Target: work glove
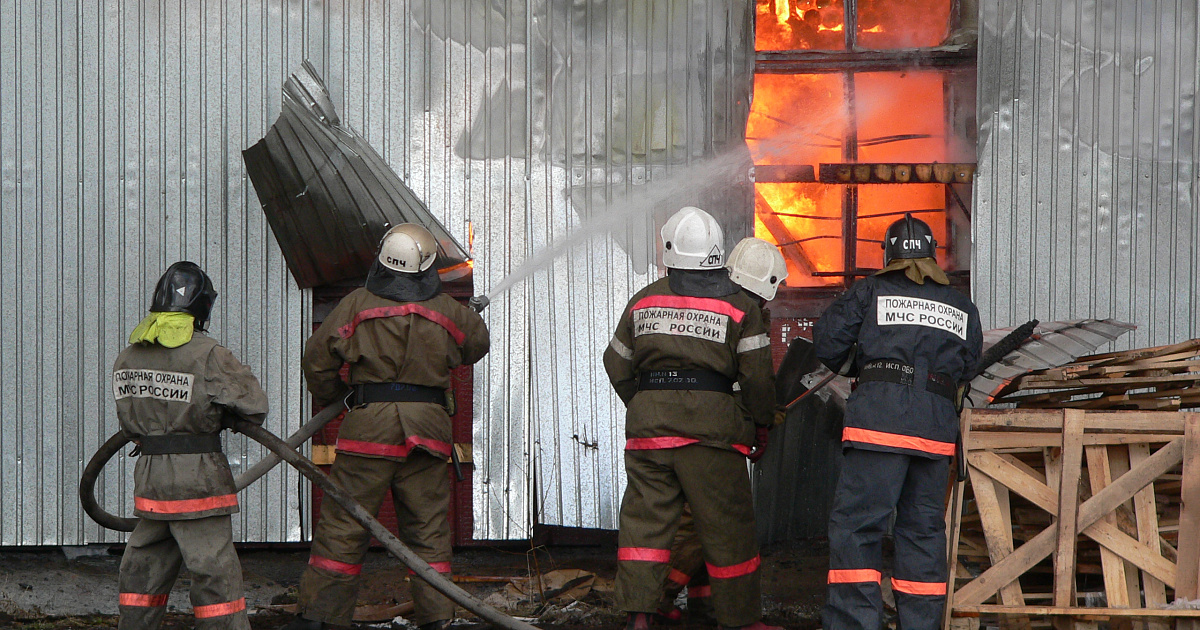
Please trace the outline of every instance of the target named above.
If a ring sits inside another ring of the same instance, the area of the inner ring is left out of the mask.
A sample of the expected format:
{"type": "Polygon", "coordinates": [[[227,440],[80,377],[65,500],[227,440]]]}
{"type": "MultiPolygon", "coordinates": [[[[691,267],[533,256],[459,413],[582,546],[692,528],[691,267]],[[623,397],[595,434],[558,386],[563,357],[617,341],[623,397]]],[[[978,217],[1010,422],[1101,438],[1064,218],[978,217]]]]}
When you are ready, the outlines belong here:
{"type": "Polygon", "coordinates": [[[747,456],[751,463],[757,463],[765,453],[769,439],[769,427],[760,426],[756,426],[755,431],[755,441],[753,450],[747,456]]]}

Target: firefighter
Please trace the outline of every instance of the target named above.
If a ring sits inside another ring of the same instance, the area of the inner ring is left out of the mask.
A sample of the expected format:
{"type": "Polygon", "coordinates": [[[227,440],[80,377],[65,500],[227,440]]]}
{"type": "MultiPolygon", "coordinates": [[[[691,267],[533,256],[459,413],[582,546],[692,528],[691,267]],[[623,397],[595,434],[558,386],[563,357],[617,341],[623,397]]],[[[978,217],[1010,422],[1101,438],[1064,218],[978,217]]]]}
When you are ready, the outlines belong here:
{"type": "Polygon", "coordinates": [[[771,425],[774,388],[768,336],[758,304],[738,289],[724,269],[723,233],[714,219],[699,208],[685,207],[672,216],[662,229],[663,261],[669,274],[635,294],[626,307],[604,357],[604,365],[617,394],[627,406],[625,461],[628,482],[620,512],[616,598],[618,607],[628,613],[628,629],[645,630],[660,603],[671,560],[670,550],[684,503],[690,505],[703,550],[705,568],[709,576],[715,617],[722,627],[771,628],[761,622],[759,564],[750,487],[745,461],[757,428],[771,425]],[[742,392],[750,420],[738,411],[734,396],[735,384],[742,392]]]}
{"type": "MultiPolygon", "coordinates": [[[[690,506],[685,503],[671,550],[671,560],[663,599],[657,612],[661,620],[670,623],[681,621],[684,613],[673,604],[678,595],[687,587],[687,612],[693,621],[707,621],[712,619],[711,589],[703,558],[699,537],[696,532],[690,506]]],[[[758,238],[748,237],[741,240],[732,250],[725,265],[731,280],[756,301],[761,311],[765,329],[770,331],[770,314],[765,304],[774,299],[778,286],[788,275],[785,260],[775,245],[758,238]]],[[[755,464],[765,453],[768,442],[768,427],[756,427],[755,449],[746,457],[755,464]]],[[[738,397],[739,412],[746,416],[745,408],[738,397]]]]}
{"type": "Polygon", "coordinates": [[[950,457],[955,455],[959,427],[956,399],[981,355],[982,332],[977,309],[967,296],[949,286],[948,278],[935,262],[936,242],[928,225],[908,215],[889,226],[883,242],[884,266],[880,272],[855,284],[829,307],[814,327],[814,348],[819,359],[833,371],[857,374],[858,384],[848,400],[842,437],[844,456],[829,525],[830,559],[827,603],[822,616],[826,630],[879,630],[882,622],[881,573],[883,568],[881,542],[894,510],[894,562],[891,581],[901,629],[918,630],[939,627],[946,594],[947,570],[945,551],[944,500],[950,457]]]}
{"type": "Polygon", "coordinates": [[[171,265],[155,287],[149,314],[132,332],[129,346],[119,354],[113,369],[113,390],[122,431],[135,442],[139,454],[134,472],[135,513],[139,519],[126,545],[119,570],[119,629],[158,629],[165,613],[169,594],[182,564],[191,572],[191,601],[197,629],[248,629],[240,563],[232,542],[231,514],[238,511],[235,483],[219,437],[227,413],[261,424],[269,410],[266,396],[250,369],[203,332],[217,294],[208,275],[194,263],[183,261],[171,265]]]}
{"type": "MultiPolygon", "coordinates": [[[[331,478],[375,516],[390,489],[395,507],[400,539],[440,573],[450,574],[451,536],[448,514],[451,491],[447,465],[452,450],[450,369],[479,361],[489,350],[489,333],[480,315],[441,292],[441,284],[433,264],[437,253],[436,239],[426,229],[413,223],[392,227],[383,238],[364,287],[351,292],[334,309],[306,344],[303,366],[309,390],[318,404],[329,404],[348,394],[338,372],[348,363],[349,408],[340,427],[331,478]]],[[[309,564],[299,583],[298,616],[285,629],[298,630],[350,625],[357,598],[359,577],[371,534],[333,501],[324,501],[315,533],[309,564]]],[[[426,630],[444,627],[453,616],[453,604],[423,581],[413,580],[414,622],[426,630]]]]}

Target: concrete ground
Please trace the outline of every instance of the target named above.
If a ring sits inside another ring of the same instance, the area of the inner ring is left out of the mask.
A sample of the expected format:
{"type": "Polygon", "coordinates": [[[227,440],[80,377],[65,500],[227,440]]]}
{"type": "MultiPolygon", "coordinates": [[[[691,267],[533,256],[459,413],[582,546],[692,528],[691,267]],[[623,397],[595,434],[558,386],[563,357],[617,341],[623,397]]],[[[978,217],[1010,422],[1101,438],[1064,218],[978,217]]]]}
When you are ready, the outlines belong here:
{"type": "MultiPolygon", "coordinates": [[[[471,576],[459,586],[493,602],[507,602],[508,613],[525,617],[540,627],[622,629],[624,618],[614,607],[610,583],[615,573],[615,548],[604,546],[473,548],[456,550],[454,564],[456,576],[471,576]],[[547,574],[558,569],[582,569],[597,575],[592,589],[583,596],[542,603],[515,600],[507,580],[547,574]]],[[[0,627],[28,630],[115,628],[117,619],[117,578],[121,547],[101,545],[78,548],[0,551],[0,627]]],[[[818,543],[798,542],[764,548],[762,574],[766,621],[801,630],[817,628],[819,608],[823,601],[827,551],[818,543]]],[[[303,547],[239,549],[244,571],[246,597],[254,630],[278,628],[290,619],[285,606],[294,601],[295,588],[309,555],[303,547]]],[[[383,610],[410,600],[406,568],[383,551],[371,551],[363,569],[364,581],[358,604],[366,611],[383,610]]],[[[187,592],[189,580],[185,570],[171,595],[166,628],[192,628],[187,592]]],[[[400,620],[358,624],[358,628],[403,628],[406,622],[400,620]]],[[[482,625],[471,614],[462,611],[462,629],[482,625]]]]}

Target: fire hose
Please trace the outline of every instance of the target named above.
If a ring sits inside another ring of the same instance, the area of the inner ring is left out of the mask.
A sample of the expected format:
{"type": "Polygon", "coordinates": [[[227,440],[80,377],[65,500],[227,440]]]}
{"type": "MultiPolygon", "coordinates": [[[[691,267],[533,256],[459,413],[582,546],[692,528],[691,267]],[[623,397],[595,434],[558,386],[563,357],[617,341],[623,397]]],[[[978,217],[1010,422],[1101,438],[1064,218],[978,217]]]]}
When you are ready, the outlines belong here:
{"type": "MultiPolygon", "coordinates": [[[[236,482],[239,490],[256,480],[282,459],[310,480],[365,528],[418,577],[457,604],[493,624],[512,630],[536,630],[536,627],[506,615],[479,600],[439,573],[413,552],[375,518],[345,490],[331,481],[313,462],[298,453],[295,448],[341,412],[344,407],[339,405],[327,408],[311,420],[286,442],[258,425],[239,418],[232,420],[232,429],[259,443],[272,453],[238,478],[236,482]]],[[[131,440],[119,431],[104,443],[89,462],[80,481],[79,494],[85,512],[102,526],[121,531],[132,531],[137,519],[119,517],[102,510],[95,498],[95,483],[104,465],[131,440]]]]}

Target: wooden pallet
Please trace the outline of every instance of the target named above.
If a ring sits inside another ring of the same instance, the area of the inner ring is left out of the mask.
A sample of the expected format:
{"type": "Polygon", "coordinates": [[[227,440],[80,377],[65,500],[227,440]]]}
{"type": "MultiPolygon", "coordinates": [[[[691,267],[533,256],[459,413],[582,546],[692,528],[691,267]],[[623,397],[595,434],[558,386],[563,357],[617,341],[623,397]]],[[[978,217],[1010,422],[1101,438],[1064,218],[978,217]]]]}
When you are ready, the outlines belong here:
{"type": "Polygon", "coordinates": [[[1200,618],[1200,611],[1163,608],[1176,598],[1196,599],[1200,564],[1200,413],[1060,410],[965,410],[962,421],[970,484],[956,486],[947,517],[950,564],[954,569],[944,627],[978,624],[979,616],[998,618],[1001,627],[1022,629],[1051,625],[1058,628],[1095,627],[1096,620],[1108,620],[1110,627],[1155,630],[1189,626],[1200,618]],[[1085,606],[1086,598],[1103,599],[1102,606],[1085,606]],[[1093,586],[1091,595],[1082,594],[1080,586],[1093,586]]]}
{"type": "Polygon", "coordinates": [[[1200,338],[1177,344],[1089,356],[1063,366],[1034,372],[1016,378],[999,392],[992,404],[1011,403],[1023,408],[1137,409],[1148,410],[1175,410],[1200,408],[1200,338]]]}

